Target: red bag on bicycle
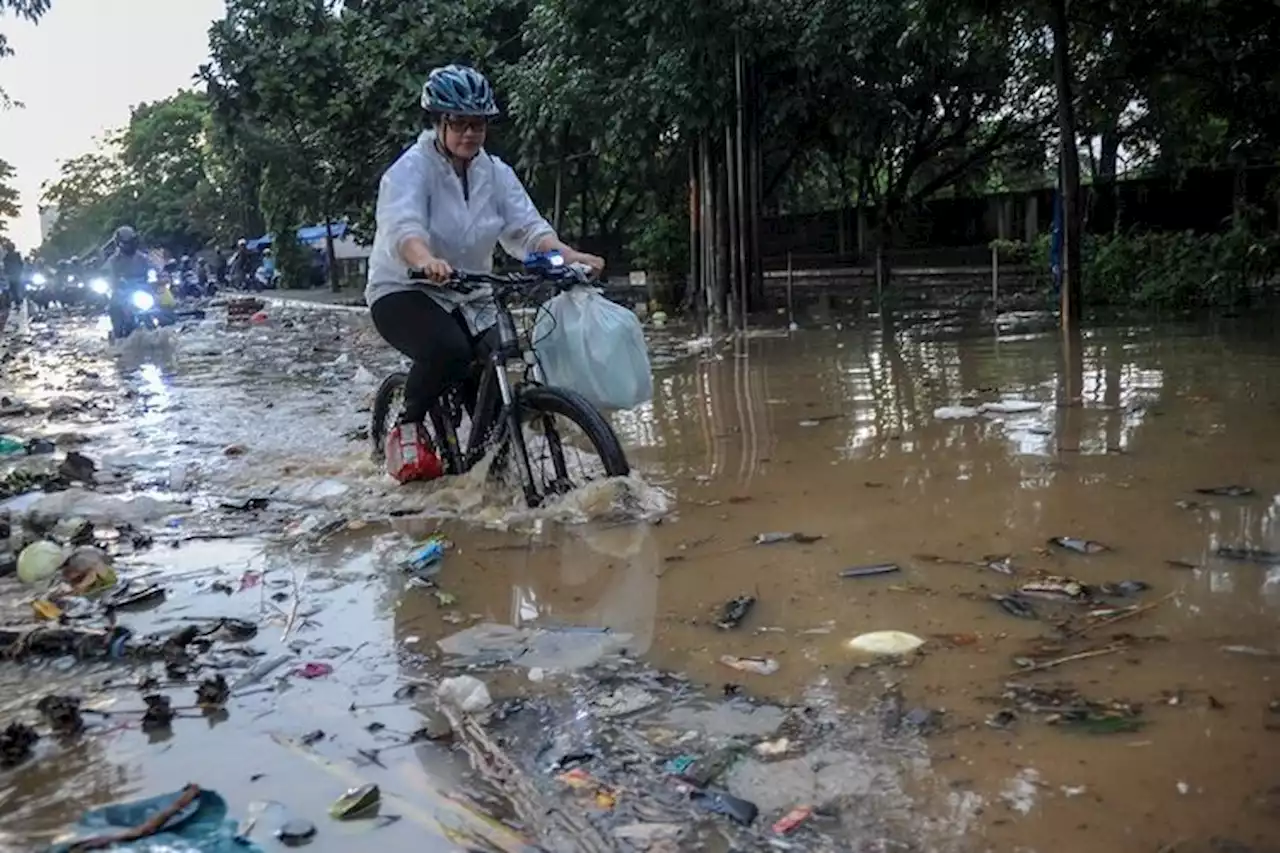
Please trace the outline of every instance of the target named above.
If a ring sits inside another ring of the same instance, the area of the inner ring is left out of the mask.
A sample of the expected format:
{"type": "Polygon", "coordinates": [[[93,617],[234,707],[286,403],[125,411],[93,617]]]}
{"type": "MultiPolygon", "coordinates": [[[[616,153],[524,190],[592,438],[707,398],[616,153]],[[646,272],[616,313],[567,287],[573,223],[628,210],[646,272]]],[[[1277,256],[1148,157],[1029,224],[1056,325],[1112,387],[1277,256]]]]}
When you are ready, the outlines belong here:
{"type": "Polygon", "coordinates": [[[387,436],[385,458],[388,473],[400,483],[435,479],[443,475],[443,467],[422,425],[409,423],[395,426],[387,436]]]}

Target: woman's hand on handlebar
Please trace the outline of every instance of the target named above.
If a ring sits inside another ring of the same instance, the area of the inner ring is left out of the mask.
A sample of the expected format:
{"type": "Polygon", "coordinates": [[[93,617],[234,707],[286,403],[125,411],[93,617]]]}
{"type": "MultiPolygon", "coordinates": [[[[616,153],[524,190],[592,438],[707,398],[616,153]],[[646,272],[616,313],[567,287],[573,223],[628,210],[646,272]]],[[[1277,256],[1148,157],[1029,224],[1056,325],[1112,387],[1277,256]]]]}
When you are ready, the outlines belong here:
{"type": "Polygon", "coordinates": [[[577,251],[570,252],[562,252],[565,262],[572,264],[581,264],[589,268],[591,273],[592,277],[598,278],[601,274],[605,265],[605,261],[601,257],[577,251]]]}
{"type": "Polygon", "coordinates": [[[453,268],[446,262],[437,258],[432,257],[423,259],[416,271],[424,278],[436,284],[445,284],[452,280],[454,273],[453,268]]]}

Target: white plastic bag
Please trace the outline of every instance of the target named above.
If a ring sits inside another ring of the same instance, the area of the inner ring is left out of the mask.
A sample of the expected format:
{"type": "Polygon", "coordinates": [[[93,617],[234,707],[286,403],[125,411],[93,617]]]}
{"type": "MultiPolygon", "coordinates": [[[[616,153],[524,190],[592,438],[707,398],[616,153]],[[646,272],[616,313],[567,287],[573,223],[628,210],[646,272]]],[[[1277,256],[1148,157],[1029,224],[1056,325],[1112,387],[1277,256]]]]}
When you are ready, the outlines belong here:
{"type": "Polygon", "coordinates": [[[548,384],[578,392],[601,410],[629,409],[651,399],[653,386],[650,364],[640,322],[631,311],[608,300],[595,288],[580,287],[557,295],[544,305],[533,330],[532,340],[548,384]]]}

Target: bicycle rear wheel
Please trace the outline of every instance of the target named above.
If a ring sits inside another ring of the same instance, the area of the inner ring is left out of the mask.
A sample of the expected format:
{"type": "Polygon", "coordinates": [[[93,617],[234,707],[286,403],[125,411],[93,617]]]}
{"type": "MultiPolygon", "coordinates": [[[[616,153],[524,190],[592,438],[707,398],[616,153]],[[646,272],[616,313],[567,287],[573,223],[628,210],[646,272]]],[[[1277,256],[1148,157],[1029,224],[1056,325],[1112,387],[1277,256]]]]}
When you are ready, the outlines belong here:
{"type": "MultiPolygon", "coordinates": [[[[608,422],[596,408],[579,394],[566,389],[542,386],[527,386],[518,393],[522,424],[522,435],[528,455],[533,478],[532,491],[526,490],[530,503],[534,504],[549,496],[563,494],[597,480],[629,475],[630,467],[620,443],[608,422]]],[[[517,458],[513,453],[509,424],[504,424],[501,432],[497,469],[506,471],[517,458]]]]}
{"type": "Polygon", "coordinates": [[[398,421],[404,407],[404,392],[408,376],[407,372],[399,371],[391,374],[384,379],[374,396],[372,407],[371,422],[369,432],[372,456],[375,462],[385,461],[385,444],[387,436],[398,421]]]}
{"type": "MultiPolygon", "coordinates": [[[[369,433],[372,458],[375,463],[385,462],[385,444],[388,436],[403,414],[408,374],[402,371],[391,374],[385,378],[374,396],[369,433]]],[[[443,400],[430,409],[426,423],[422,425],[431,444],[440,456],[446,474],[455,475],[465,472],[465,462],[456,445],[456,429],[461,421],[455,392],[449,391],[443,400]],[[454,435],[454,441],[447,440],[454,435]]]]}

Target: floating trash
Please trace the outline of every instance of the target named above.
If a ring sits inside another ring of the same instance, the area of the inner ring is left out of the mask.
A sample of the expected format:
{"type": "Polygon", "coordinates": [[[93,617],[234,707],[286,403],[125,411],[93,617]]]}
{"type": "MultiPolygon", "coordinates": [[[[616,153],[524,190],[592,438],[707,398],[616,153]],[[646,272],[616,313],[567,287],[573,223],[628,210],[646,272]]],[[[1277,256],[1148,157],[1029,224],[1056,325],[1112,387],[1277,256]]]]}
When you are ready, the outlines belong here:
{"type": "Polygon", "coordinates": [[[1096,541],[1070,537],[1053,537],[1047,541],[1051,545],[1077,553],[1091,555],[1106,552],[1112,550],[1109,546],[1096,541]]]}
{"type": "Polygon", "coordinates": [[[905,632],[893,630],[866,633],[855,637],[847,642],[847,647],[856,651],[880,655],[905,655],[918,649],[924,645],[924,640],[914,635],[905,632]]]}

